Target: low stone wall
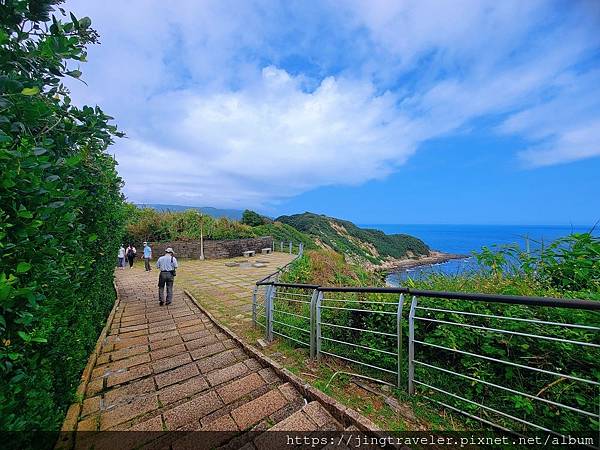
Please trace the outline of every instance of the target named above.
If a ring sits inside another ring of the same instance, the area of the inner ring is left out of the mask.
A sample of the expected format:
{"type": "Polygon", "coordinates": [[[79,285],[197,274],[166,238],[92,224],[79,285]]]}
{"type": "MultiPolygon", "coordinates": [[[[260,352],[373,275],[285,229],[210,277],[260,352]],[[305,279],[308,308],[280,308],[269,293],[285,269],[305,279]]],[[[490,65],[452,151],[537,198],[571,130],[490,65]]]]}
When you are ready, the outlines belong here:
{"type": "MultiPolygon", "coordinates": [[[[263,248],[272,248],[273,242],[273,237],[265,237],[231,240],[204,240],[204,256],[208,259],[231,258],[243,256],[244,251],[254,250],[258,255],[263,248]]],[[[162,255],[167,247],[172,247],[177,258],[184,258],[199,259],[200,255],[200,240],[196,241],[149,242],[153,252],[153,260],[162,255]]],[[[143,251],[143,246],[138,248],[138,255],[142,257],[143,251]]]]}

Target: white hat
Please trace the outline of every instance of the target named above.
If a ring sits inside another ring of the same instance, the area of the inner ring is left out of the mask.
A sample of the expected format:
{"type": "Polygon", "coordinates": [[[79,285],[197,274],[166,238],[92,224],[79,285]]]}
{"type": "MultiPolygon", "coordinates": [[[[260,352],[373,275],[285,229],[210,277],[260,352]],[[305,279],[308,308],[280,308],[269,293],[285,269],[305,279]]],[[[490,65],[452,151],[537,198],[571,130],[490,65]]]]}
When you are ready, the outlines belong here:
{"type": "Polygon", "coordinates": [[[147,243],[147,241],[144,241],[143,244],[146,245],[147,243]]]}
{"type": "Polygon", "coordinates": [[[167,247],[169,248],[166,248],[165,253],[174,253],[172,248],[171,247],[167,247]]]}

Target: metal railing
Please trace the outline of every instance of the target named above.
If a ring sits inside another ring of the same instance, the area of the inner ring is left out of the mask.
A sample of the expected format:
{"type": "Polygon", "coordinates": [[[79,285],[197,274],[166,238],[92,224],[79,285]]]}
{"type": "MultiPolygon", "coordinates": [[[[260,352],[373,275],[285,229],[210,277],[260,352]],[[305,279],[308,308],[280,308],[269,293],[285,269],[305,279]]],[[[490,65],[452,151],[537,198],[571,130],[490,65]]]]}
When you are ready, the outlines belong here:
{"type": "MultiPolygon", "coordinates": [[[[396,386],[440,406],[494,427],[509,431],[539,430],[560,435],[568,430],[569,423],[583,424],[595,431],[600,431],[600,301],[462,293],[378,287],[326,287],[261,280],[256,289],[264,288],[263,320],[254,322],[265,327],[265,337],[269,342],[277,335],[309,349],[311,358],[332,357],[349,364],[352,370],[345,373],[396,386]],[[548,415],[558,425],[559,431],[553,430],[548,423],[548,415]],[[410,308],[405,312],[405,298],[410,298],[410,308]]],[[[253,310],[260,303],[257,297],[253,297],[253,310]]]]}

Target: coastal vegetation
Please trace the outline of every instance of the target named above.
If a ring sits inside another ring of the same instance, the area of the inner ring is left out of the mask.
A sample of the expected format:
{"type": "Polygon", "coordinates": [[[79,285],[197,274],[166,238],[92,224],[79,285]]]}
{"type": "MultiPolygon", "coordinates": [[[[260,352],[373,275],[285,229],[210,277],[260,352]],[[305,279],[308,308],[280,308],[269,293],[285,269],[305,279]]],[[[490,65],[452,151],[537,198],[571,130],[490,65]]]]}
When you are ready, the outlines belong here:
{"type": "Polygon", "coordinates": [[[378,265],[389,259],[401,259],[409,257],[416,257],[428,255],[430,251],[429,247],[420,239],[404,234],[396,234],[388,235],[379,230],[359,228],[351,222],[330,217],[307,212],[302,214],[278,217],[276,221],[289,225],[302,232],[307,234],[316,242],[319,247],[330,249],[342,254],[351,261],[358,263],[369,263],[378,265]]]}
{"type": "Polygon", "coordinates": [[[273,220],[250,210],[244,211],[241,222],[225,218],[214,218],[192,209],[177,212],[159,211],[153,208],[140,208],[134,205],[128,205],[125,240],[138,244],[144,241],[196,240],[200,238],[201,232],[205,239],[235,239],[266,236],[272,236],[275,241],[302,243],[307,250],[326,249],[337,253],[350,263],[361,264],[373,270],[385,262],[417,258],[429,255],[429,248],[424,242],[412,236],[400,234],[389,235],[377,230],[359,228],[351,222],[330,217],[307,213],[291,216],[283,216],[273,220]]]}
{"type": "MultiPolygon", "coordinates": [[[[431,344],[501,359],[521,362],[537,369],[600,380],[597,363],[600,353],[597,348],[575,345],[568,341],[579,341],[600,344],[598,337],[588,330],[519,321],[506,321],[501,317],[511,317],[557,323],[572,323],[600,327],[598,313],[573,309],[533,307],[461,300],[433,298],[420,298],[419,306],[499,317],[482,317],[431,311],[426,317],[460,324],[468,327],[432,322],[417,322],[417,338],[431,344]],[[518,335],[485,332],[468,326],[482,326],[522,333],[518,335]],[[523,334],[550,336],[561,340],[535,339],[523,334]]],[[[598,411],[598,389],[588,384],[516,367],[509,367],[489,361],[432,347],[419,346],[417,359],[461,373],[471,379],[449,375],[417,364],[415,378],[459,395],[473,402],[479,402],[557,431],[594,430],[598,427],[597,419],[582,416],[572,411],[558,408],[544,400],[554,401],[591,412],[598,411]],[[528,397],[480,383],[473,383],[472,379],[480,379],[527,393],[528,397]]],[[[536,252],[525,252],[514,246],[506,246],[493,249],[485,248],[475,254],[480,264],[480,270],[459,275],[431,275],[425,278],[406,281],[405,286],[413,289],[591,299],[600,301],[600,239],[588,233],[567,236],[536,252]]],[[[396,325],[394,313],[398,295],[353,293],[342,294],[328,293],[327,297],[337,299],[336,310],[322,310],[322,321],[349,328],[328,327],[324,350],[392,371],[396,371],[396,325]],[[366,329],[391,334],[382,336],[356,331],[366,329]],[[335,342],[352,342],[360,347],[341,345],[335,342]],[[378,349],[390,352],[386,355],[371,349],[378,349]],[[391,316],[376,312],[390,312],[391,316]],[[384,303],[370,304],[363,301],[384,303]]],[[[346,286],[383,285],[382,281],[365,275],[363,267],[345,264],[336,253],[309,252],[295,263],[283,277],[282,281],[346,286]]],[[[472,403],[442,395],[432,389],[419,388],[420,393],[513,429],[526,429],[524,425],[481,409],[472,403]]],[[[278,320],[293,326],[284,332],[299,340],[305,336],[297,330],[308,325],[296,316],[282,314],[278,320]]],[[[299,315],[307,314],[306,306],[279,302],[277,310],[299,315]]],[[[394,382],[390,375],[376,370],[361,369],[357,366],[352,369],[394,382]]],[[[403,327],[403,335],[408,334],[406,321],[403,327]]],[[[400,389],[398,396],[409,400],[400,389]]],[[[404,366],[402,377],[406,381],[407,374],[404,366]]],[[[406,340],[402,351],[407,355],[406,340]]]]}
{"type": "MultiPolygon", "coordinates": [[[[97,43],[98,37],[87,17],[77,18],[59,8],[52,12],[58,1],[45,0],[31,1],[2,2],[0,21],[0,429],[5,431],[58,430],[67,407],[72,403],[82,370],[114,303],[113,272],[124,219],[121,181],[116,172],[114,159],[105,152],[115,136],[122,136],[99,106],[79,108],[73,105],[63,82],[64,77],[80,78],[78,64],[86,59],[86,45],[97,43]]],[[[14,436],[25,439],[29,435],[21,433],[14,436]]],[[[21,448],[30,448],[24,442],[21,448]]]]}

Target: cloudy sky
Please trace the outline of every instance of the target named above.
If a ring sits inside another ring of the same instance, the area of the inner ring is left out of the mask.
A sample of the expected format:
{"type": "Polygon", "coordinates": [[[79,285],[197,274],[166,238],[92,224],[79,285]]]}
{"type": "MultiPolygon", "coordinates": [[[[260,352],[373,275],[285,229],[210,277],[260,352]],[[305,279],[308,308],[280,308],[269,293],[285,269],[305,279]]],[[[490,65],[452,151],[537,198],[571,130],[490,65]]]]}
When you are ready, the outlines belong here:
{"type": "Polygon", "coordinates": [[[68,0],[66,6],[79,17],[88,15],[101,36],[101,44],[89,49],[88,61],[81,68],[86,84],[70,83],[76,102],[100,105],[128,135],[109,150],[116,155],[128,199],[135,202],[242,208],[250,207],[271,215],[311,210],[365,223],[441,223],[592,224],[600,215],[600,1],[470,1],[466,0],[406,1],[158,1],[68,0]]]}

